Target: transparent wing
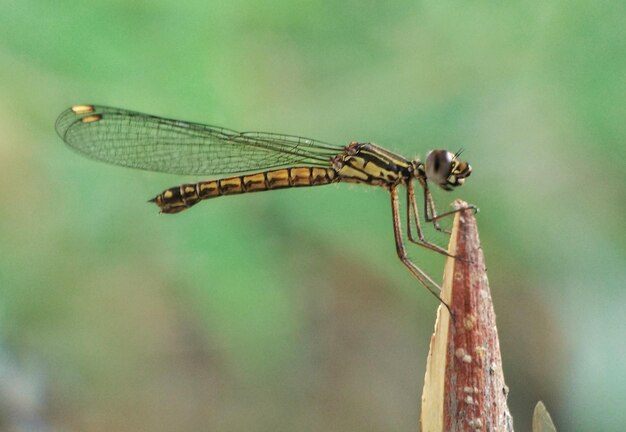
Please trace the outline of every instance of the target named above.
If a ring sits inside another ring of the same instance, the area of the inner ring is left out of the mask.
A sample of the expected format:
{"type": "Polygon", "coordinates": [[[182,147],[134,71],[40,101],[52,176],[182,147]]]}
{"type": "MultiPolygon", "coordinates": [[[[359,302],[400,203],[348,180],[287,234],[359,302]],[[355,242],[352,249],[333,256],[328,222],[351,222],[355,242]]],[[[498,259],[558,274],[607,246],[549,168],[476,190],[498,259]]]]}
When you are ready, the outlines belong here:
{"type": "Polygon", "coordinates": [[[163,118],[122,109],[93,105],[79,105],[64,111],[56,121],[56,132],[71,148],[88,157],[113,164],[141,169],[178,174],[199,175],[229,174],[294,165],[328,166],[331,158],[343,151],[342,147],[302,137],[258,132],[241,133],[223,128],[163,118]]]}

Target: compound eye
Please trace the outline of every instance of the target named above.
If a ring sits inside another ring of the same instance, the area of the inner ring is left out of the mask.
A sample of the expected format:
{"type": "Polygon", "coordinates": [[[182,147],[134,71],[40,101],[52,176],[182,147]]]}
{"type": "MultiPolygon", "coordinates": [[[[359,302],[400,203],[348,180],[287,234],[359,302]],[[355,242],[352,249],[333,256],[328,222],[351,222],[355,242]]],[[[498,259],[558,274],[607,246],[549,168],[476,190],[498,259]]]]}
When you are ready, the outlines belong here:
{"type": "Polygon", "coordinates": [[[426,156],[425,168],[426,176],[427,178],[440,186],[443,186],[447,184],[447,180],[452,171],[454,162],[454,155],[446,150],[433,150],[426,156]]]}

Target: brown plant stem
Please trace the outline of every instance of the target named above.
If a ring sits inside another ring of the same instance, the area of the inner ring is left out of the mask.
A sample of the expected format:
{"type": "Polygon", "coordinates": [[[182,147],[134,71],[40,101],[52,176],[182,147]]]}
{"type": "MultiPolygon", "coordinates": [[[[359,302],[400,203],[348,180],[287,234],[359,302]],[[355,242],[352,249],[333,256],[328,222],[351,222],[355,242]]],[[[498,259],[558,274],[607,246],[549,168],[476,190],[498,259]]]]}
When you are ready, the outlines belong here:
{"type": "MultiPolygon", "coordinates": [[[[504,379],[494,311],[484,261],[473,210],[464,210],[456,214],[448,250],[457,259],[448,258],[444,273],[441,297],[451,308],[452,318],[443,304],[439,306],[434,334],[431,339],[422,398],[422,412],[420,422],[422,431],[513,431],[513,422],[506,403],[508,391],[504,379]]],[[[453,204],[458,208],[468,205],[460,200],[453,204]]]]}

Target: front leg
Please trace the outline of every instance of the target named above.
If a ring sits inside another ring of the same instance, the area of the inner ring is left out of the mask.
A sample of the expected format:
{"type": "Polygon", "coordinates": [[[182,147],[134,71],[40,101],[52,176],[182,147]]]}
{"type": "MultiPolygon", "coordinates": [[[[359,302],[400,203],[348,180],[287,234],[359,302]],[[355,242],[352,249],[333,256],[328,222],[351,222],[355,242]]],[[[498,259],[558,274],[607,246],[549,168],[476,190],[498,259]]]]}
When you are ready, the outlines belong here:
{"type": "Polygon", "coordinates": [[[446,256],[455,258],[447,250],[427,240],[424,235],[419,218],[418,208],[412,183],[408,182],[406,186],[407,190],[407,220],[408,228],[407,232],[409,241],[418,245],[434,251],[446,256]],[[417,237],[414,235],[412,227],[414,224],[417,232],[417,237]]]}
{"type": "Polygon", "coordinates": [[[419,180],[424,192],[424,217],[426,222],[431,222],[436,230],[450,234],[450,231],[444,229],[438,224],[438,219],[442,217],[437,215],[435,204],[429,189],[427,181],[424,179],[419,179],[419,180]]]}
{"type": "Polygon", "coordinates": [[[458,208],[452,210],[438,215],[436,209],[435,204],[430,191],[428,187],[428,183],[423,179],[419,179],[421,185],[424,191],[425,221],[433,224],[434,228],[441,232],[449,234],[452,233],[448,230],[444,229],[439,225],[438,220],[464,210],[471,209],[476,213],[479,209],[473,205],[469,205],[458,208]]]}

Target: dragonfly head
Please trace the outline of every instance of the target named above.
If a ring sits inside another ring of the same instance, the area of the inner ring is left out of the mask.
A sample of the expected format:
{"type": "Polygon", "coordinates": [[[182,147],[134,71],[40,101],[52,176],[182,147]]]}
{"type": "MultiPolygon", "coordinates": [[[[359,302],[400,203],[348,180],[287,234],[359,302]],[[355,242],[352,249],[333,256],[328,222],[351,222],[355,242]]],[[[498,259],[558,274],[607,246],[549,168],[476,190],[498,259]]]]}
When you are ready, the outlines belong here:
{"type": "Polygon", "coordinates": [[[427,154],[425,162],[421,165],[419,170],[422,175],[445,190],[450,191],[464,183],[466,177],[470,175],[472,170],[470,165],[466,162],[459,159],[460,151],[455,153],[445,150],[432,150],[427,154]]]}

